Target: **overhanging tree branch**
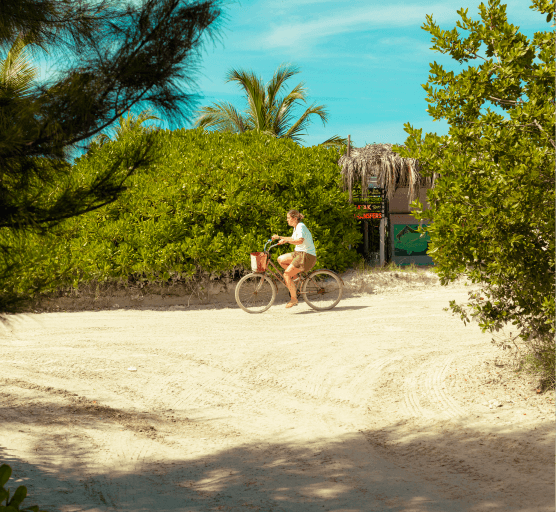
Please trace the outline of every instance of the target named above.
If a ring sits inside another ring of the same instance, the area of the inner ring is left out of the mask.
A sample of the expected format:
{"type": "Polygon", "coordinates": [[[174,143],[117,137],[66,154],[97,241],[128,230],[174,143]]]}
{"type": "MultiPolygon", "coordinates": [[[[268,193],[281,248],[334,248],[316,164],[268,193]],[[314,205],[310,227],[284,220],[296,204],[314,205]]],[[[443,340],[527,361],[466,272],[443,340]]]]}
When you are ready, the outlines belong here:
{"type": "MultiPolygon", "coordinates": [[[[5,0],[0,11],[0,44],[8,44],[13,34],[22,32],[33,35],[36,43],[55,51],[63,48],[73,56],[59,73],[59,77],[34,86],[27,97],[12,96],[0,90],[0,226],[24,229],[55,222],[106,204],[106,200],[113,201],[124,188],[119,169],[98,169],[103,183],[113,183],[113,187],[98,184],[86,190],[71,188],[69,152],[109,127],[126,111],[148,105],[161,112],[168,121],[181,124],[193,116],[196,98],[183,87],[188,82],[193,83],[193,75],[205,35],[211,37],[222,12],[219,0],[148,0],[140,7],[118,1],[88,2],[84,0],[5,0]],[[40,194],[22,195],[21,191],[30,186],[38,189],[53,187],[62,201],[47,200],[40,194]],[[25,196],[33,203],[26,206],[20,202],[25,196]]],[[[136,170],[149,163],[148,155],[136,153],[137,161],[126,166],[136,170]]]]}

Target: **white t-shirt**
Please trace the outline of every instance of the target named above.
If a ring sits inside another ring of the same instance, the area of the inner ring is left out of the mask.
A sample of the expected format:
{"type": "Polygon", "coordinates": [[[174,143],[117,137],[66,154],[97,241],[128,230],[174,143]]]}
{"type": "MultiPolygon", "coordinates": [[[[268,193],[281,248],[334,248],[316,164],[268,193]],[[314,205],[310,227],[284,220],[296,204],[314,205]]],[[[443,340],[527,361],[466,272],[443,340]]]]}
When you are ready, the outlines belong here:
{"type": "Polygon", "coordinates": [[[306,252],[311,255],[316,256],[316,252],[311,233],[303,222],[299,222],[294,229],[292,237],[295,240],[303,238],[304,242],[301,244],[295,246],[295,251],[299,251],[306,252]]]}

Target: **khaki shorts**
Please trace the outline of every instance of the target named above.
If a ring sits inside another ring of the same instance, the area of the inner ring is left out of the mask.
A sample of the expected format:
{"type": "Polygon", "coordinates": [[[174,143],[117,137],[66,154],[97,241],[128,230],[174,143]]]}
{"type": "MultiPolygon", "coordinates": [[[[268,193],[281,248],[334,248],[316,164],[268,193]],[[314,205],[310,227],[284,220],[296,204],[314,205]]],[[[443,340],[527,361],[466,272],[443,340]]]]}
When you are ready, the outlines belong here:
{"type": "Polygon", "coordinates": [[[302,251],[297,251],[293,253],[293,258],[292,265],[297,268],[304,272],[308,272],[310,270],[314,267],[316,263],[317,257],[302,251]]]}

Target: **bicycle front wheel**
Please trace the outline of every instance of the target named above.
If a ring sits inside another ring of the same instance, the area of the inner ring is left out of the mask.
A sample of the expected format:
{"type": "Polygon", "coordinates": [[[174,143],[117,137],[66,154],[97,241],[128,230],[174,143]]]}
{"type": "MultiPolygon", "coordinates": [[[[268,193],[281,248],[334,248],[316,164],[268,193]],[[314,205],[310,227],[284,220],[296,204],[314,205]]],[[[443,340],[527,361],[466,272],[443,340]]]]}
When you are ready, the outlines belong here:
{"type": "Polygon", "coordinates": [[[235,295],[236,301],[240,308],[249,313],[261,313],[269,309],[274,302],[276,297],[276,288],[273,282],[266,275],[259,273],[253,273],[245,276],[239,281],[235,290],[235,295]]]}
{"type": "Polygon", "coordinates": [[[342,297],[343,289],[343,285],[341,280],[338,275],[331,271],[327,270],[317,270],[309,275],[309,277],[303,282],[302,294],[305,301],[310,307],[318,311],[327,310],[331,309],[338,304],[342,297]]]}

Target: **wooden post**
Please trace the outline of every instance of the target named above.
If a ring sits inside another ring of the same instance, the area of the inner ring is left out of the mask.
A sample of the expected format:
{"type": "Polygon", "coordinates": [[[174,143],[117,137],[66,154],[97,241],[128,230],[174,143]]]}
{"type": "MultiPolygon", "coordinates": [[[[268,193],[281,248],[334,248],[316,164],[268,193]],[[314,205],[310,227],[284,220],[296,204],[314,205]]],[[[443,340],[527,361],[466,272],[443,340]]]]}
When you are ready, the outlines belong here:
{"type": "Polygon", "coordinates": [[[388,258],[389,245],[389,241],[386,235],[386,228],[390,229],[390,225],[387,226],[387,222],[389,218],[389,206],[387,197],[386,193],[383,189],[381,193],[382,203],[382,217],[380,222],[379,233],[380,246],[379,253],[379,261],[380,267],[385,266],[388,258]]]}
{"type": "Polygon", "coordinates": [[[369,245],[369,223],[367,219],[364,219],[363,222],[364,245],[364,253],[366,259],[367,257],[368,259],[370,250],[369,245]]]}
{"type": "MultiPolygon", "coordinates": [[[[349,185],[348,183],[349,189],[349,199],[350,205],[352,202],[352,187],[351,180],[349,180],[349,185]]],[[[348,133],[347,152],[347,156],[349,159],[350,155],[350,145],[351,143],[350,136],[348,133]]]]}
{"type": "MultiPolygon", "coordinates": [[[[348,181],[349,193],[349,201],[351,205],[352,203],[352,187],[351,180],[348,181]]],[[[347,152],[347,157],[350,157],[350,146],[351,140],[350,141],[350,136],[348,133],[347,152]]],[[[349,249],[351,249],[351,245],[349,245],[349,249]]]]}
{"type": "Polygon", "coordinates": [[[380,267],[383,267],[385,263],[386,247],[385,248],[386,243],[385,236],[385,219],[384,214],[380,221],[379,234],[380,243],[379,254],[379,263],[380,267]]]}

